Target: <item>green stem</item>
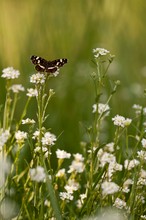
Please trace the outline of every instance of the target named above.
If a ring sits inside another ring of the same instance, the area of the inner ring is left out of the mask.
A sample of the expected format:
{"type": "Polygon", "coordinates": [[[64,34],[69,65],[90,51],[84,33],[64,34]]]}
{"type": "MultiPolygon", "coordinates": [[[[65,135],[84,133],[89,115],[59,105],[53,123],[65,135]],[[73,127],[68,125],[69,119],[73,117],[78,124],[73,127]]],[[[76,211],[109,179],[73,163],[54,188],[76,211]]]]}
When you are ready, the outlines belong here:
{"type": "MultiPolygon", "coordinates": [[[[43,157],[42,146],[42,141],[41,143],[42,137],[42,128],[45,115],[45,110],[46,112],[47,105],[49,101],[49,98],[48,100],[46,104],[45,104],[44,100],[45,94],[45,88],[41,85],[37,87],[38,91],[38,96],[37,100],[38,108],[38,116],[39,134],[39,139],[38,143],[41,148],[41,163],[43,166],[45,170],[46,174],[46,183],[49,195],[50,195],[50,201],[55,215],[57,220],[61,220],[62,219],[60,210],[57,198],[56,197],[54,189],[51,181],[48,176],[48,172],[45,161],[43,157]]],[[[43,206],[43,203],[42,204],[43,206]]]]}

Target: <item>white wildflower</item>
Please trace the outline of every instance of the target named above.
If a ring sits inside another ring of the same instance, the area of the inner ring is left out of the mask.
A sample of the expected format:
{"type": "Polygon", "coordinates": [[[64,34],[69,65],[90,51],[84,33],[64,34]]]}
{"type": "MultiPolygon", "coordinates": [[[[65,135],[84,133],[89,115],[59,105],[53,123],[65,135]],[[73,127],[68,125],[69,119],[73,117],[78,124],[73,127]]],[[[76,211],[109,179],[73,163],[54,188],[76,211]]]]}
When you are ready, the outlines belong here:
{"type": "Polygon", "coordinates": [[[119,209],[127,208],[126,207],[126,202],[123,200],[119,198],[116,198],[116,199],[113,206],[114,206],[119,209]]]}
{"type": "MultiPolygon", "coordinates": [[[[110,109],[108,104],[99,103],[98,106],[98,112],[99,114],[103,114],[105,112],[107,113],[104,115],[108,116],[109,115],[109,111],[110,109]]],[[[97,104],[95,104],[91,107],[93,107],[93,109],[92,113],[95,113],[97,110],[97,104]]]]}
{"type": "Polygon", "coordinates": [[[82,154],[77,153],[73,155],[75,160],[78,161],[84,161],[84,156],[83,158],[82,154]]]}
{"type": "Polygon", "coordinates": [[[139,165],[140,163],[138,160],[134,159],[132,160],[128,161],[130,160],[126,160],[124,161],[124,165],[125,169],[130,170],[139,165]]]}
{"type": "Polygon", "coordinates": [[[57,158],[62,159],[66,159],[64,158],[69,159],[71,156],[71,154],[66,152],[66,151],[58,149],[57,148],[56,154],[57,158]]]}
{"type": "Polygon", "coordinates": [[[144,137],[141,141],[143,148],[146,148],[146,139],[144,137]]]}
{"type": "Polygon", "coordinates": [[[73,200],[73,195],[71,193],[65,192],[60,192],[59,195],[62,201],[63,200],[73,200]]]}
{"type": "Polygon", "coordinates": [[[10,89],[11,91],[12,89],[13,93],[19,93],[19,91],[24,91],[25,90],[23,86],[20,84],[15,84],[11,86],[10,89]]]}
{"type": "Polygon", "coordinates": [[[102,113],[106,112],[106,116],[107,114],[108,116],[109,112],[110,109],[108,104],[99,103],[98,106],[98,113],[100,114],[104,114],[102,113]]]}
{"type": "Polygon", "coordinates": [[[59,177],[60,178],[65,176],[65,169],[64,168],[57,171],[59,172],[56,173],[56,177],[59,177]]]}
{"type": "Polygon", "coordinates": [[[122,128],[129,126],[131,124],[132,120],[133,119],[126,118],[125,120],[125,117],[117,115],[113,118],[112,117],[112,121],[115,123],[113,124],[119,127],[124,127],[122,128]]]}
{"type": "Polygon", "coordinates": [[[78,182],[77,182],[73,179],[71,179],[67,182],[69,183],[64,186],[66,187],[64,187],[67,192],[72,194],[73,192],[78,190],[80,186],[78,182]]]}
{"type": "Polygon", "coordinates": [[[42,145],[47,145],[52,146],[56,143],[53,143],[57,140],[55,135],[49,132],[46,132],[44,135],[44,137],[42,137],[42,145]]]}
{"type": "Polygon", "coordinates": [[[93,104],[92,109],[93,107],[92,113],[95,113],[97,110],[97,104],[93,104]]]}
{"type": "Polygon", "coordinates": [[[34,124],[35,122],[35,120],[28,118],[27,119],[23,119],[22,122],[22,124],[34,124]]]}
{"type": "Polygon", "coordinates": [[[111,152],[111,153],[114,152],[114,143],[112,142],[107,144],[106,144],[104,148],[104,150],[111,152]]]}
{"type": "Polygon", "coordinates": [[[27,90],[27,94],[25,94],[29,97],[37,97],[38,96],[38,92],[37,89],[29,88],[27,90]]]}
{"type": "Polygon", "coordinates": [[[34,132],[32,138],[33,139],[38,139],[40,134],[40,130],[39,132],[38,130],[34,132]]]}
{"type": "Polygon", "coordinates": [[[138,115],[140,115],[142,110],[142,106],[138,105],[139,104],[135,104],[131,107],[136,111],[134,112],[138,115]]]}
{"type": "Polygon", "coordinates": [[[22,143],[25,141],[23,140],[27,138],[27,133],[23,131],[18,130],[15,134],[15,136],[17,143],[22,143]]]}
{"type": "Polygon", "coordinates": [[[102,183],[101,186],[103,195],[106,195],[113,194],[119,191],[119,187],[120,188],[116,183],[112,182],[111,182],[106,181],[102,183]]]}
{"type": "MultiPolygon", "coordinates": [[[[116,159],[114,155],[110,153],[106,152],[102,152],[104,153],[99,157],[100,163],[100,166],[103,167],[104,167],[106,163],[110,163],[108,164],[112,163],[115,163],[116,161],[116,159]]],[[[97,155],[99,156],[99,154],[97,155]]]]}
{"type": "Polygon", "coordinates": [[[83,158],[82,154],[76,153],[78,154],[74,154],[74,160],[73,160],[71,165],[69,167],[68,173],[74,172],[81,173],[84,171],[85,166],[83,162],[84,160],[84,156],[83,158]]]}
{"type": "Polygon", "coordinates": [[[3,68],[2,73],[3,73],[1,77],[8,79],[14,79],[19,77],[20,73],[17,69],[16,71],[13,67],[8,67],[4,69],[3,68]]]}
{"type": "Polygon", "coordinates": [[[32,181],[40,182],[44,182],[46,178],[46,176],[44,168],[40,166],[35,167],[37,168],[30,169],[30,177],[32,181]]]}
{"type": "Polygon", "coordinates": [[[88,197],[87,196],[86,194],[80,194],[81,201],[83,204],[83,200],[88,197]]]}
{"type": "Polygon", "coordinates": [[[146,160],[146,151],[142,150],[138,151],[137,152],[137,157],[141,159],[142,160],[146,160]]]}
{"type": "Polygon", "coordinates": [[[94,50],[93,48],[94,57],[97,58],[101,56],[104,56],[110,53],[111,52],[103,48],[95,48],[94,50]]]}
{"type": "Polygon", "coordinates": [[[33,74],[30,78],[30,82],[36,84],[44,84],[46,79],[45,75],[40,73],[35,73],[37,74],[33,74]]]}
{"type": "Polygon", "coordinates": [[[7,141],[10,135],[10,134],[9,130],[5,130],[5,131],[2,129],[0,129],[0,150],[1,152],[2,148],[7,141]]]}
{"type": "Polygon", "coordinates": [[[130,189],[130,185],[132,185],[134,183],[132,179],[127,179],[123,184],[122,191],[126,193],[129,193],[130,189]]]}
{"type": "Polygon", "coordinates": [[[71,165],[69,167],[68,173],[77,172],[78,173],[82,173],[84,171],[84,167],[85,167],[83,162],[81,161],[79,161],[73,160],[71,165]]]}

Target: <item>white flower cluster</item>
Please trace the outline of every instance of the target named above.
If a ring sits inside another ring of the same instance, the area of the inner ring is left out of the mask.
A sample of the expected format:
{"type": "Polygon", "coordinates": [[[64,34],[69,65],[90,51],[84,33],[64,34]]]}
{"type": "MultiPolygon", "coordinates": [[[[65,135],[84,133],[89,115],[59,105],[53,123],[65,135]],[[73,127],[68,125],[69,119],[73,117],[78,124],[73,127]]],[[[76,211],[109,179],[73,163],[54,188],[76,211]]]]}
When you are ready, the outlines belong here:
{"type": "Polygon", "coordinates": [[[108,167],[106,176],[107,176],[109,180],[111,180],[113,175],[116,171],[122,171],[123,169],[123,165],[116,162],[116,157],[111,153],[104,151],[106,150],[100,149],[97,154],[98,158],[100,163],[99,164],[100,167],[104,167],[107,163],[108,165],[108,167]]]}
{"type": "Polygon", "coordinates": [[[18,130],[15,134],[16,141],[19,145],[20,144],[24,143],[24,141],[27,137],[27,133],[23,131],[18,130]]]}
{"type": "Polygon", "coordinates": [[[69,179],[67,184],[64,186],[66,187],[64,187],[67,192],[60,192],[60,194],[59,194],[61,199],[64,200],[73,200],[74,197],[73,196],[74,191],[77,191],[78,190],[80,186],[78,182],[77,182],[73,179],[69,179]]]}
{"type": "Polygon", "coordinates": [[[24,91],[25,90],[23,86],[20,84],[15,84],[11,86],[10,89],[11,91],[12,89],[13,93],[19,93],[19,91],[24,91]]]}
{"type": "Polygon", "coordinates": [[[3,78],[10,79],[14,79],[19,77],[20,73],[17,69],[16,71],[13,67],[8,67],[4,69],[3,68],[2,73],[3,73],[1,77],[3,78]]]}
{"type": "Polygon", "coordinates": [[[103,195],[105,196],[108,195],[113,194],[119,191],[120,187],[115,183],[114,182],[104,181],[101,185],[103,195]]]}
{"type": "Polygon", "coordinates": [[[57,158],[62,159],[69,159],[71,156],[71,154],[66,152],[66,151],[58,149],[57,148],[56,154],[57,158]]]}
{"type": "Polygon", "coordinates": [[[132,108],[135,110],[136,115],[140,115],[142,112],[145,116],[146,114],[146,107],[143,108],[141,105],[135,104],[134,104],[132,108]]]}
{"type": "Polygon", "coordinates": [[[1,151],[4,145],[7,141],[10,135],[10,134],[9,130],[5,130],[5,131],[2,129],[0,129],[0,151],[1,151]]]}
{"type": "Polygon", "coordinates": [[[42,145],[45,146],[47,145],[52,146],[54,145],[56,140],[57,140],[55,135],[49,132],[46,132],[42,138],[42,145]]]}
{"type": "Polygon", "coordinates": [[[29,174],[30,172],[30,177],[32,181],[40,182],[44,182],[46,180],[46,176],[44,168],[40,166],[38,166],[35,168],[30,169],[29,174]]]}
{"type": "Polygon", "coordinates": [[[98,109],[98,113],[101,114],[103,114],[105,112],[107,113],[104,115],[108,116],[109,114],[109,112],[110,108],[108,104],[99,103],[97,107],[97,104],[95,104],[92,106],[93,108],[92,114],[93,113],[97,112],[97,108],[98,109]]]}
{"type": "Polygon", "coordinates": [[[27,94],[25,94],[29,97],[37,97],[38,96],[38,92],[37,89],[29,88],[27,90],[27,94]]]}
{"type": "Polygon", "coordinates": [[[35,73],[37,74],[33,74],[30,78],[30,82],[36,84],[44,84],[46,79],[45,75],[40,73],[35,73]]]}
{"type": "Polygon", "coordinates": [[[115,125],[119,127],[125,128],[126,127],[130,125],[132,121],[132,119],[126,118],[122,116],[118,115],[117,115],[113,118],[112,119],[112,120],[114,124],[115,125]]]}
{"type": "Polygon", "coordinates": [[[34,119],[26,118],[28,119],[23,119],[22,122],[22,124],[35,124],[35,120],[34,119]]]}
{"type": "Polygon", "coordinates": [[[94,50],[93,48],[93,53],[95,58],[99,58],[101,56],[105,56],[111,52],[103,48],[95,48],[94,50]]]}
{"type": "Polygon", "coordinates": [[[74,159],[69,167],[68,173],[76,172],[77,173],[82,173],[83,172],[85,167],[84,164],[84,158],[81,154],[78,153],[73,155],[74,157],[74,159]]]}

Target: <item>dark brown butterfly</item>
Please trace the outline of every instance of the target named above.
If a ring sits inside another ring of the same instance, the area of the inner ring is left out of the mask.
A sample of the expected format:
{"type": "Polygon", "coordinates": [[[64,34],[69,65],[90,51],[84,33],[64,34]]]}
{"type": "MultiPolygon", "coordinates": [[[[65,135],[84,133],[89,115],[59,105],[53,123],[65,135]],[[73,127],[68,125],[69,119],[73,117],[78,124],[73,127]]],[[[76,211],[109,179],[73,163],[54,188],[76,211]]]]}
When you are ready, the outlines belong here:
{"type": "Polygon", "coordinates": [[[31,55],[31,60],[34,65],[35,65],[35,69],[39,72],[43,72],[52,73],[56,72],[57,70],[65,64],[67,63],[67,59],[66,58],[58,59],[52,61],[48,61],[38,56],[33,55],[32,57],[31,55]]]}

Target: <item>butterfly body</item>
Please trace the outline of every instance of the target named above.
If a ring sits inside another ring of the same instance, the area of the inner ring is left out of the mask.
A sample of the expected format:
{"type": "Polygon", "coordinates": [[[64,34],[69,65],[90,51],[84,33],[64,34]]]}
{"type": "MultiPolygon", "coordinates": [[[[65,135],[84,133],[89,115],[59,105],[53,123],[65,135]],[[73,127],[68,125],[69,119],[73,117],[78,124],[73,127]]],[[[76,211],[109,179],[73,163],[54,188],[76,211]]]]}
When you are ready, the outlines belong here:
{"type": "Polygon", "coordinates": [[[35,69],[40,72],[54,73],[55,72],[61,67],[65,64],[67,63],[67,59],[66,58],[58,59],[52,61],[48,61],[43,58],[42,58],[38,56],[33,55],[32,57],[31,55],[31,60],[34,65],[35,65],[35,69]]]}

